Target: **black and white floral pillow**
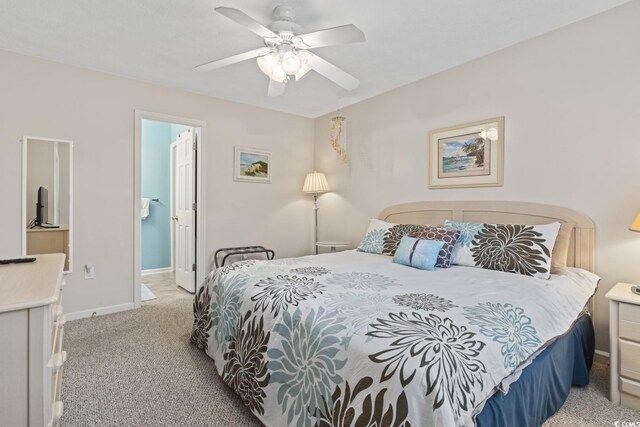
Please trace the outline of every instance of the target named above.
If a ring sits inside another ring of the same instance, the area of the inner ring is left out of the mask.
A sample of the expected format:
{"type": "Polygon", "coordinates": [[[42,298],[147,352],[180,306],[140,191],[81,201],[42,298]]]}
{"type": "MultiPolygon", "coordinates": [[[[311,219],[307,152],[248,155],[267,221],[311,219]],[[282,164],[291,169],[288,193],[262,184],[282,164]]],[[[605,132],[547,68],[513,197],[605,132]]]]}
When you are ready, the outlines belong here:
{"type": "Polygon", "coordinates": [[[357,249],[364,252],[387,255],[393,256],[397,249],[399,243],[403,236],[418,237],[423,230],[423,226],[412,224],[396,224],[376,219],[371,219],[369,227],[365,236],[357,249]]]}
{"type": "Polygon", "coordinates": [[[542,225],[491,224],[469,223],[446,220],[444,227],[449,230],[457,230],[462,233],[453,254],[452,264],[478,267],[486,269],[516,273],[546,279],[550,278],[551,255],[560,226],[558,222],[542,225]]]}

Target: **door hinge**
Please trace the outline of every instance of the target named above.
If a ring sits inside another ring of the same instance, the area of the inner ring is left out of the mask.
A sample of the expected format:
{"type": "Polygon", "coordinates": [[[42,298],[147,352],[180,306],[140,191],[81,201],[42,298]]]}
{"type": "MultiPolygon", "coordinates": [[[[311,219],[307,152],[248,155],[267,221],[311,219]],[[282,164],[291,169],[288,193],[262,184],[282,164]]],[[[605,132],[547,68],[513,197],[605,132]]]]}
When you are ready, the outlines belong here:
{"type": "Polygon", "coordinates": [[[192,207],[193,210],[197,210],[197,202],[193,202],[192,207]]]}
{"type": "Polygon", "coordinates": [[[196,151],[197,151],[197,142],[193,142],[193,150],[196,151]]]}
{"type": "Polygon", "coordinates": [[[196,263],[192,264],[192,271],[194,271],[195,273],[196,269],[196,264],[194,264],[196,263]]]}

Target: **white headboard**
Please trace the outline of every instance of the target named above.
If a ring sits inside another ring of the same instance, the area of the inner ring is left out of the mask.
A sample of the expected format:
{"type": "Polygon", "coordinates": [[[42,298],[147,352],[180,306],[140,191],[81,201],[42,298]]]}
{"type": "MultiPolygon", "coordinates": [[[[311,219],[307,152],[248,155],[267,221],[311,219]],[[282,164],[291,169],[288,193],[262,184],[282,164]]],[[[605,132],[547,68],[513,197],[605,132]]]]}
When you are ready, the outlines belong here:
{"type": "Polygon", "coordinates": [[[595,236],[595,226],[592,220],[583,214],[564,207],[534,203],[503,201],[423,201],[394,205],[386,208],[379,214],[378,218],[392,223],[441,225],[447,219],[458,221],[512,224],[543,224],[558,221],[562,223],[571,222],[576,224],[571,240],[567,262],[568,266],[577,267],[593,272],[594,268],[595,236]]]}

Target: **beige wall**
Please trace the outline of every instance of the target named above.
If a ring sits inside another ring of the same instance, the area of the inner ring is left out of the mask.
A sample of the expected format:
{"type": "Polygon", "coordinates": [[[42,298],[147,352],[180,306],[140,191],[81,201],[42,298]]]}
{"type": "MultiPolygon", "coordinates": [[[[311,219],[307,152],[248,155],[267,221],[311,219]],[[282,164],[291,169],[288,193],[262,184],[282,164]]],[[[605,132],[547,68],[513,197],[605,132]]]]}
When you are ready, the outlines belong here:
{"type": "Polygon", "coordinates": [[[134,110],[138,109],[205,121],[207,125],[206,144],[206,221],[207,253],[211,254],[219,247],[252,244],[261,244],[274,249],[278,257],[311,254],[313,225],[311,202],[301,191],[305,174],[313,168],[313,120],[224,101],[142,82],[0,51],[0,201],[0,257],[19,256],[21,249],[21,135],[29,135],[74,140],[74,272],[68,277],[65,292],[65,311],[73,312],[130,303],[133,299],[133,252],[134,110]],[[271,150],[273,166],[272,184],[234,183],[232,169],[234,144],[271,150]],[[81,267],[88,263],[95,265],[96,279],[84,280],[81,267]]]}
{"type": "Polygon", "coordinates": [[[320,239],[349,240],[357,244],[366,230],[368,218],[376,216],[386,205],[419,200],[454,200],[491,199],[539,202],[566,206],[585,213],[595,221],[597,228],[596,272],[603,278],[598,291],[596,313],[597,349],[608,349],[608,306],[603,296],[616,281],[640,281],[640,236],[626,230],[640,208],[640,123],[640,0],[622,7],[341,110],[348,120],[349,165],[341,165],[328,143],[329,114],[315,121],[315,167],[325,173],[334,191],[320,197],[320,239]],[[427,184],[427,133],[431,129],[505,115],[505,185],[501,188],[429,190],[427,184]]]}

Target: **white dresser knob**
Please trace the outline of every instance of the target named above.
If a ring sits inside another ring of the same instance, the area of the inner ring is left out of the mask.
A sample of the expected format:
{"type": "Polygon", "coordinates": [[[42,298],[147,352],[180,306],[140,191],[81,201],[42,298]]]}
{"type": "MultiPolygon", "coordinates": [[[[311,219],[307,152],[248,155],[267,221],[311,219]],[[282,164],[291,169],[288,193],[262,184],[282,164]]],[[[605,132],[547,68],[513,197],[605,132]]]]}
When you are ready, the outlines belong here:
{"type": "Polygon", "coordinates": [[[48,363],[48,367],[53,369],[55,371],[59,370],[66,361],[67,357],[67,355],[66,351],[63,351],[58,353],[54,354],[48,363]]]}
{"type": "Polygon", "coordinates": [[[54,304],[52,307],[52,313],[55,320],[57,320],[63,313],[63,306],[60,304],[54,304]]]}
{"type": "Polygon", "coordinates": [[[64,326],[66,322],[66,316],[63,314],[56,319],[56,323],[60,326],[64,326]]]}
{"type": "Polygon", "coordinates": [[[52,404],[52,419],[50,425],[59,421],[63,414],[63,412],[64,406],[62,401],[57,401],[52,404]]]}

